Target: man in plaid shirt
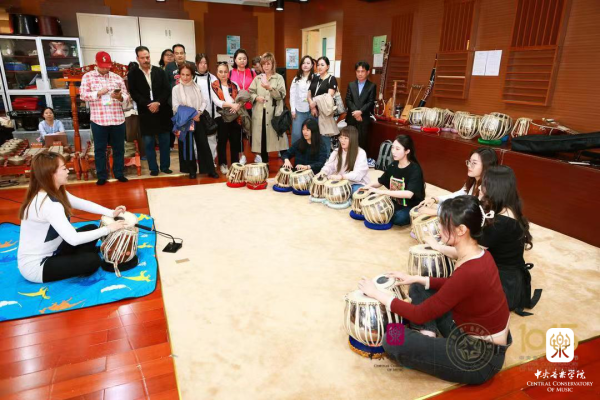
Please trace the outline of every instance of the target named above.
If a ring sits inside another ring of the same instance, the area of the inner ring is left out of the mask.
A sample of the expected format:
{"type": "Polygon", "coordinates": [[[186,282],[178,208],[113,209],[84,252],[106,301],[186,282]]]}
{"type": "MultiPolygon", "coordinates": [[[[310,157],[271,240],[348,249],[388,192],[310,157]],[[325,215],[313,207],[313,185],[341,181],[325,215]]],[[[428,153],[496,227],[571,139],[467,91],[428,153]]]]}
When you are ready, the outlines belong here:
{"type": "Polygon", "coordinates": [[[95,148],[95,164],[98,178],[97,185],[105,185],[108,175],[106,165],[106,152],[109,138],[113,153],[113,174],[121,182],[129,181],[124,175],[124,145],[126,132],[123,105],[129,98],[123,79],[118,75],[109,71],[112,64],[111,56],[105,52],[97,52],[96,57],[97,69],[83,75],[80,90],[80,98],[88,103],[91,111],[91,127],[93,135],[95,148]]]}

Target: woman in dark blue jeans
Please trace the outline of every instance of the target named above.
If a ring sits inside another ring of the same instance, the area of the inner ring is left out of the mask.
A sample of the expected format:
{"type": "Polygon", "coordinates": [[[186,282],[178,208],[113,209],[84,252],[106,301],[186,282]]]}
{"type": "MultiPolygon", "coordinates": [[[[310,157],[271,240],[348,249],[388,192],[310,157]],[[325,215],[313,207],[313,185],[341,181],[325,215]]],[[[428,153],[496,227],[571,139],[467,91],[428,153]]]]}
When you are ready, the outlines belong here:
{"type": "Polygon", "coordinates": [[[493,213],[485,214],[477,197],[465,195],[448,200],[442,204],[440,216],[443,240],[457,249],[458,257],[454,272],[449,278],[440,278],[413,276],[400,272],[395,272],[388,275],[398,280],[398,284],[411,285],[409,292],[413,304],[397,299],[389,292],[379,291],[371,280],[364,278],[359,282],[359,288],[366,295],[378,300],[393,312],[409,320],[410,329],[400,324],[389,324],[383,344],[386,353],[394,360],[407,367],[418,370],[448,381],[469,384],[480,384],[490,379],[502,368],[506,352],[512,341],[509,329],[509,318],[510,314],[496,265],[492,256],[478,245],[477,239],[481,236],[486,219],[493,219],[493,213]]]}
{"type": "Polygon", "coordinates": [[[392,145],[392,153],[393,161],[383,175],[379,177],[378,181],[366,186],[373,193],[389,195],[394,201],[394,214],[391,222],[396,225],[406,225],[410,223],[410,210],[421,202],[425,196],[425,185],[422,171],[417,159],[413,142],[410,136],[404,135],[398,135],[392,145]],[[382,185],[386,189],[379,189],[382,185]]]}

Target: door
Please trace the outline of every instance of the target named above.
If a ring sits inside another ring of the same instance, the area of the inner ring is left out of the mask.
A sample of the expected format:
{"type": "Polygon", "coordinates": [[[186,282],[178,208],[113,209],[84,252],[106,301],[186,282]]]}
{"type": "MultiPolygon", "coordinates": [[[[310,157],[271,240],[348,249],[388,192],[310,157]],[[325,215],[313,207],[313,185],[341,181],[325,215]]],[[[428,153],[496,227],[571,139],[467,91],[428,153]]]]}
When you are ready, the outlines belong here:
{"type": "MultiPolygon", "coordinates": [[[[95,64],[95,57],[98,51],[106,51],[111,57],[112,61],[122,64],[127,65],[132,61],[136,61],[135,51],[134,48],[128,49],[107,49],[99,48],[91,49],[89,48],[82,49],[83,61],[84,65],[95,64]]],[[[157,60],[156,64],[159,62],[157,60]]]]}
{"type": "Polygon", "coordinates": [[[111,44],[108,20],[108,16],[78,13],[77,16],[79,35],[81,43],[81,46],[88,47],[109,47],[111,44]]]}
{"type": "Polygon", "coordinates": [[[166,20],[170,22],[168,29],[168,36],[170,47],[174,44],[179,43],[183,44],[186,47],[187,60],[194,60],[196,54],[194,21],[190,20],[166,20]]]}
{"type": "Polygon", "coordinates": [[[111,16],[109,18],[110,44],[111,47],[125,47],[134,48],[140,45],[139,29],[138,24],[138,17],[133,17],[111,16]]]}
{"type": "Polygon", "coordinates": [[[170,26],[172,25],[168,22],[173,20],[159,18],[155,18],[139,17],[140,39],[142,45],[152,49],[161,49],[161,51],[167,48],[171,48],[174,43],[168,36],[170,26]]]}

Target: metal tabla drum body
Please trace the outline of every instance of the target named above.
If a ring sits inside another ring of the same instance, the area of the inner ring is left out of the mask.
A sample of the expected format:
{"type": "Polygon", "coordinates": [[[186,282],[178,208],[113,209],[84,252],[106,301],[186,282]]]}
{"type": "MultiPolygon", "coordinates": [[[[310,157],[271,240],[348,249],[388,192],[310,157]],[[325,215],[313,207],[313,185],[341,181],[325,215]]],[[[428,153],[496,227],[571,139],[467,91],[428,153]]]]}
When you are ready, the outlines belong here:
{"type": "Polygon", "coordinates": [[[244,175],[246,185],[249,189],[256,190],[266,189],[267,185],[266,181],[268,177],[269,172],[268,168],[268,164],[264,163],[250,163],[245,166],[244,175]]]}
{"type": "Polygon", "coordinates": [[[411,223],[411,227],[413,225],[413,221],[420,215],[418,209],[419,211],[420,206],[416,206],[412,208],[409,213],[411,223]]]}
{"type": "Polygon", "coordinates": [[[419,245],[411,246],[409,249],[408,268],[408,273],[411,275],[425,276],[441,278],[447,278],[454,272],[455,261],[426,245],[421,244],[419,245]]]}
{"type": "Polygon", "coordinates": [[[433,237],[438,243],[441,239],[441,228],[438,216],[423,215],[416,218],[413,222],[413,231],[418,242],[422,244],[426,244],[425,240],[428,236],[433,237]]]}
{"type": "Polygon", "coordinates": [[[361,201],[368,197],[370,193],[368,189],[360,188],[352,195],[352,199],[350,215],[353,219],[360,220],[365,220],[364,216],[362,212],[361,201]]]}
{"type": "MultiPolygon", "coordinates": [[[[113,266],[115,274],[119,277],[121,276],[119,265],[132,261],[137,254],[138,230],[135,226],[138,221],[136,215],[131,213],[127,212],[121,216],[125,219],[125,228],[118,231],[112,232],[103,238],[100,250],[105,261],[113,266]]],[[[107,226],[115,222],[115,218],[104,216],[101,219],[100,227],[107,226]]]]}
{"type": "Polygon", "coordinates": [[[290,168],[281,167],[277,174],[275,178],[276,182],[277,183],[273,186],[273,190],[280,192],[287,192],[292,191],[291,182],[291,178],[292,172],[290,168]]]}
{"type": "Polygon", "coordinates": [[[314,176],[314,172],[310,169],[301,171],[296,171],[291,174],[291,184],[293,189],[293,193],[299,195],[310,195],[310,189],[314,176]]]}
{"type": "Polygon", "coordinates": [[[478,135],[479,131],[479,124],[482,117],[475,115],[463,115],[465,116],[459,117],[459,121],[457,126],[457,130],[460,137],[464,139],[473,139],[478,135]]]}
{"type": "Polygon", "coordinates": [[[321,203],[326,201],[325,196],[325,189],[326,189],[325,185],[328,181],[326,175],[318,175],[313,178],[312,184],[310,190],[310,200],[313,202],[317,202],[321,203]]]}
{"type": "Polygon", "coordinates": [[[501,144],[501,139],[506,136],[512,127],[512,118],[505,114],[499,113],[493,113],[482,116],[479,126],[479,133],[481,137],[478,142],[485,144],[496,145],[501,144]]]}
{"type": "Polygon", "coordinates": [[[411,128],[414,129],[420,130],[423,122],[423,118],[428,108],[424,107],[418,107],[410,110],[408,118],[409,123],[411,128]]]}
{"type": "Polygon", "coordinates": [[[227,175],[227,186],[233,188],[238,188],[246,186],[244,175],[245,167],[242,163],[233,163],[227,175]]]}
{"type": "Polygon", "coordinates": [[[452,130],[453,122],[455,116],[454,112],[448,109],[444,109],[444,119],[443,126],[441,130],[444,131],[450,131],[452,130]]]}
{"type": "Polygon", "coordinates": [[[371,229],[380,230],[386,230],[392,227],[391,219],[392,219],[394,212],[394,206],[390,196],[378,194],[372,194],[372,195],[361,201],[362,212],[365,218],[365,226],[371,229]]]}
{"type": "Polygon", "coordinates": [[[438,108],[428,108],[425,112],[422,118],[422,131],[429,133],[436,133],[440,132],[440,128],[443,126],[445,118],[445,112],[446,110],[438,108]]]}
{"type": "Polygon", "coordinates": [[[352,193],[352,189],[350,184],[348,180],[342,179],[344,180],[331,180],[325,183],[325,192],[326,202],[327,206],[337,209],[341,209],[348,208],[351,204],[350,198],[352,193]]]}
{"type": "Polygon", "coordinates": [[[411,300],[408,294],[408,290],[410,285],[396,285],[396,281],[395,279],[384,274],[385,275],[379,275],[372,279],[375,285],[379,290],[388,291],[393,292],[394,296],[402,300],[410,303],[411,300]]]}
{"type": "Polygon", "coordinates": [[[465,116],[470,115],[470,113],[469,112],[461,111],[455,111],[450,130],[454,133],[458,133],[458,123],[459,125],[461,119],[465,116]]]}
{"type": "Polygon", "coordinates": [[[359,290],[348,293],[345,297],[344,326],[349,336],[349,340],[350,348],[355,352],[365,357],[374,358],[380,358],[384,356],[383,341],[386,328],[389,323],[401,323],[401,317],[396,314],[391,313],[386,307],[377,300],[366,296],[359,290]]]}

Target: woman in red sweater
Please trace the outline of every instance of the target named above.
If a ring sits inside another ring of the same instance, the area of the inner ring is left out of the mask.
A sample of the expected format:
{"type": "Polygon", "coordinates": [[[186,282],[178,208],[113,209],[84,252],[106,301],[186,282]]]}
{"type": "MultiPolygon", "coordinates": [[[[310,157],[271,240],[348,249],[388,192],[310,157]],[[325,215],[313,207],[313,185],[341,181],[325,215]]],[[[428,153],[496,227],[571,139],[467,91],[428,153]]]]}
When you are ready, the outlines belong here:
{"type": "Polygon", "coordinates": [[[453,275],[449,278],[434,278],[408,275],[399,271],[389,274],[398,280],[398,284],[411,285],[409,292],[413,304],[400,300],[385,292],[378,290],[370,279],[363,278],[359,283],[359,288],[366,295],[378,300],[393,312],[409,320],[411,329],[404,330],[403,326],[389,325],[383,345],[386,352],[390,357],[406,367],[422,371],[448,381],[469,384],[480,384],[488,380],[501,370],[506,352],[512,341],[508,326],[509,320],[509,310],[494,260],[490,254],[478,245],[477,239],[481,234],[486,218],[493,218],[493,213],[485,214],[477,197],[464,195],[446,201],[441,205],[440,217],[443,241],[457,249],[458,257],[453,275]],[[401,335],[403,330],[405,336],[402,343],[401,335]]]}

